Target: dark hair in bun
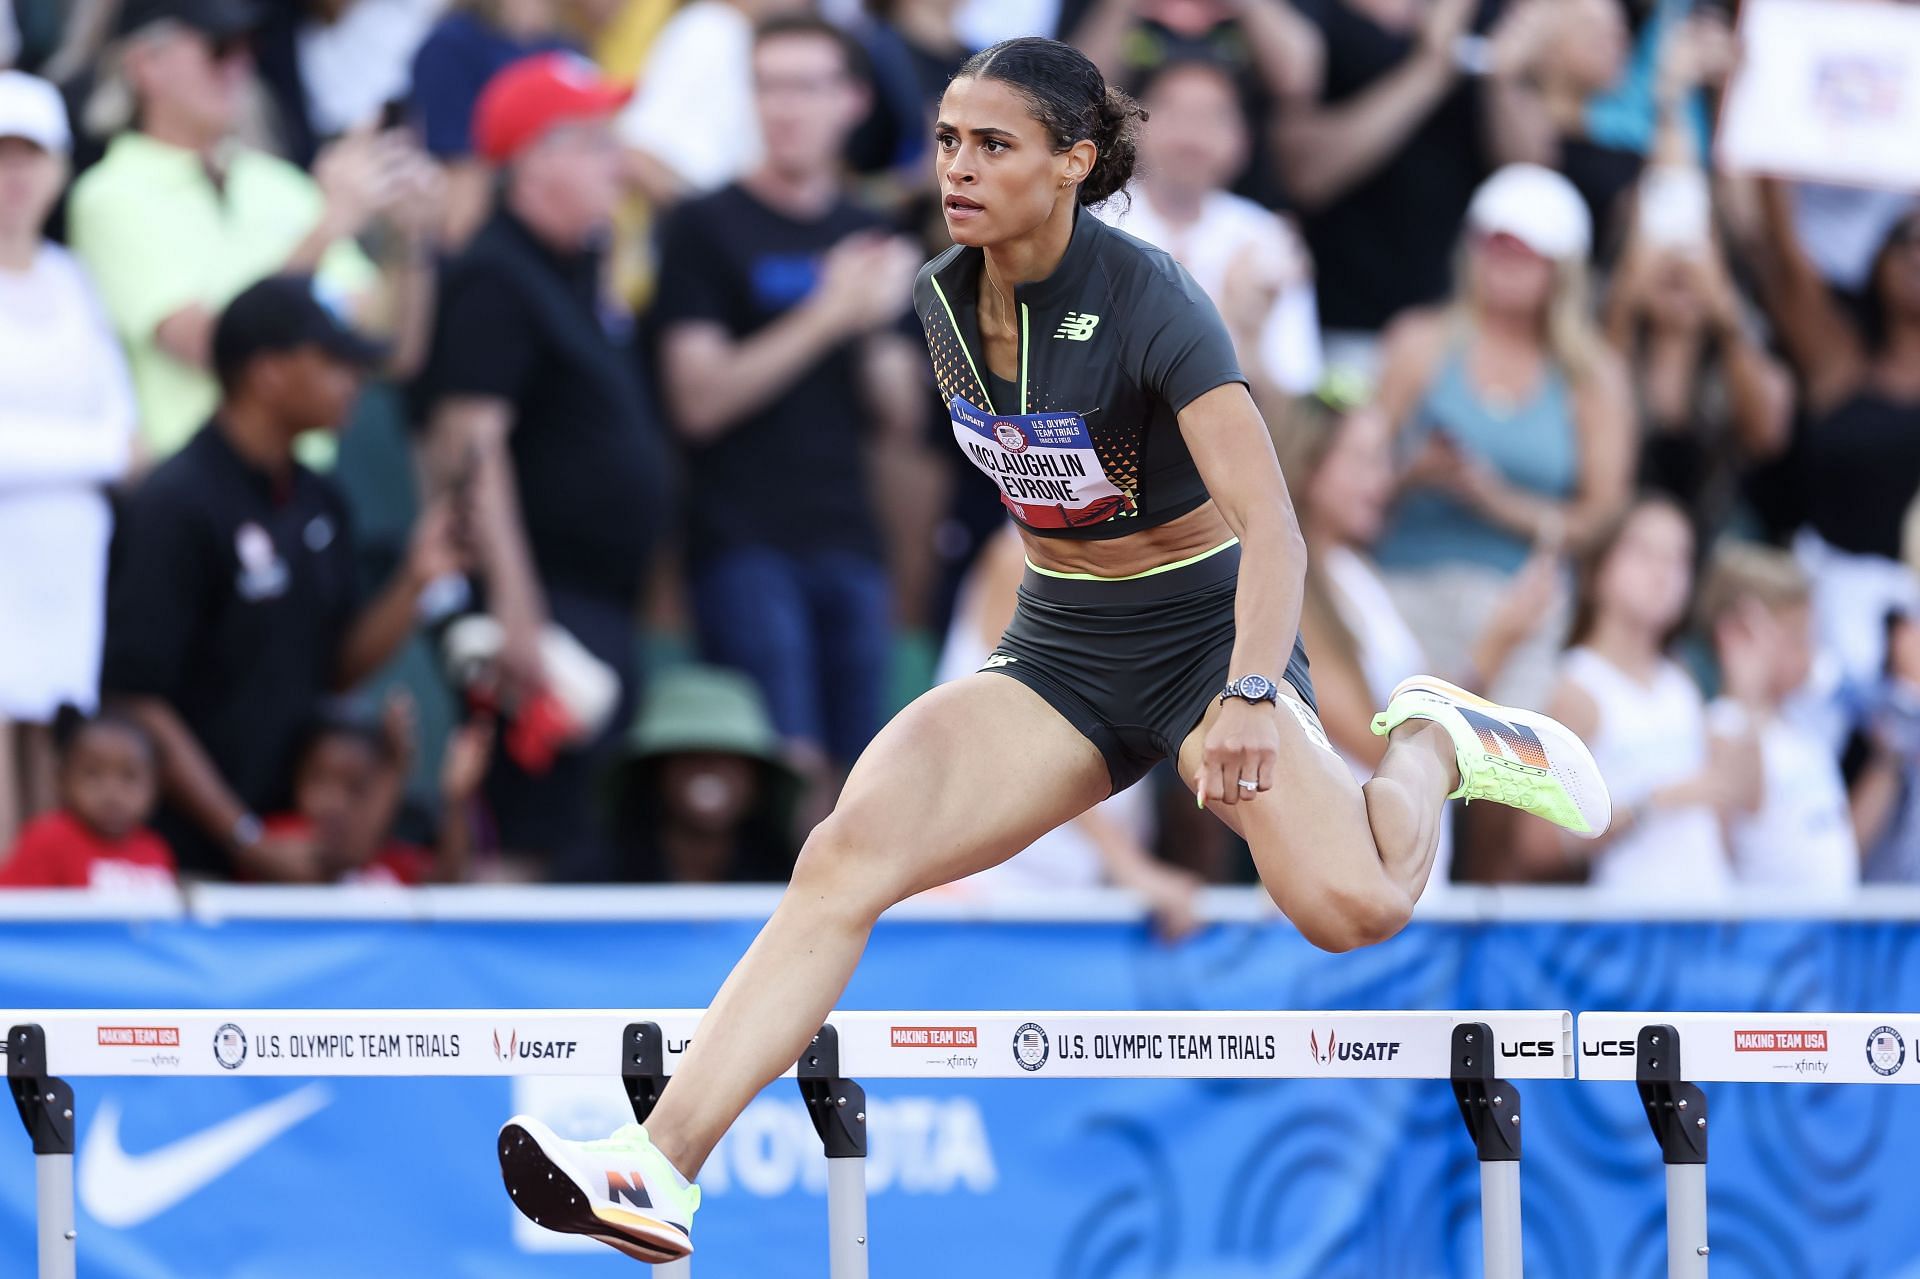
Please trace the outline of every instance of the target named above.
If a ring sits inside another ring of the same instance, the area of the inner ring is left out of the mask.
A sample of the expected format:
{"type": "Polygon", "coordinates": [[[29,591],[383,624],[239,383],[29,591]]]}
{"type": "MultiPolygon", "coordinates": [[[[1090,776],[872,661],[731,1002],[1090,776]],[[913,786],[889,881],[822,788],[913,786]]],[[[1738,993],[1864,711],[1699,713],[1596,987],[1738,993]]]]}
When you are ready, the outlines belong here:
{"type": "Polygon", "coordinates": [[[954,78],[992,79],[1011,86],[1028,101],[1032,114],[1051,134],[1055,151],[1063,151],[1082,140],[1091,140],[1097,148],[1096,162],[1078,190],[1081,205],[1097,205],[1125,187],[1134,173],[1138,130],[1148,115],[1127,93],[1107,85],[1096,65],[1076,48],[1058,41],[1036,37],[1023,37],[998,43],[968,59],[954,78]]]}

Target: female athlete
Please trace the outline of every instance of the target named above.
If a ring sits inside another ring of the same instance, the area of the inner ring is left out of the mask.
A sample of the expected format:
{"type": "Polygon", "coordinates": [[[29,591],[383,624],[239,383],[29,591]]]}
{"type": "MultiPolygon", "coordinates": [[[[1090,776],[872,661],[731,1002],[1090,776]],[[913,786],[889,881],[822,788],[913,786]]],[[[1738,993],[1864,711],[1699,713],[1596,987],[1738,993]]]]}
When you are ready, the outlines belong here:
{"type": "Polygon", "coordinates": [[[837,809],[810,834],[781,903],[715,998],[649,1121],[589,1144],[563,1141],[536,1119],[516,1117],[500,1131],[502,1173],[520,1211],[552,1229],[590,1235],[648,1263],[687,1255],[698,1189],[687,1184],[751,1098],[796,1061],[844,991],[879,916],[897,901],[997,864],[1172,756],[1200,800],[1246,840],[1270,895],[1310,942],[1335,952],[1382,941],[1401,929],[1426,884],[1447,798],[1493,799],[1595,837],[1610,823],[1610,799],[1589,753],[1571,733],[1544,715],[1490,705],[1433,679],[1404,682],[1372,727],[1390,741],[1374,779],[1360,787],[1324,737],[1298,640],[1306,553],[1271,442],[1215,309],[1172,258],[1083,212],[1126,186],[1140,111],[1070,45],[1023,37],[970,58],[945,91],[936,128],[936,169],[953,246],[921,271],[914,295],[954,434],[966,457],[996,481],[1026,543],[1029,564],[1014,620],[980,672],[929,691],[888,724],[852,770],[837,809]]]}

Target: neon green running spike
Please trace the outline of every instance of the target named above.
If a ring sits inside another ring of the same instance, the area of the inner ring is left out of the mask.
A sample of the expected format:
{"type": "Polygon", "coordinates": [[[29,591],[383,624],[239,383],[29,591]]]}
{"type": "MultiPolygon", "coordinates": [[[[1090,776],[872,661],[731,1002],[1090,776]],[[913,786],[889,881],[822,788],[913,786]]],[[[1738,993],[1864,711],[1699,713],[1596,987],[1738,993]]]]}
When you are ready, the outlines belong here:
{"type": "Polygon", "coordinates": [[[1383,737],[1409,719],[1427,719],[1445,728],[1453,742],[1461,784],[1448,798],[1487,800],[1539,816],[1585,838],[1598,838],[1611,825],[1612,809],[1608,788],[1590,752],[1575,734],[1555,720],[1540,713],[1496,705],[1434,677],[1417,676],[1402,682],[1394,691],[1387,708],[1373,719],[1372,732],[1383,737]]]}

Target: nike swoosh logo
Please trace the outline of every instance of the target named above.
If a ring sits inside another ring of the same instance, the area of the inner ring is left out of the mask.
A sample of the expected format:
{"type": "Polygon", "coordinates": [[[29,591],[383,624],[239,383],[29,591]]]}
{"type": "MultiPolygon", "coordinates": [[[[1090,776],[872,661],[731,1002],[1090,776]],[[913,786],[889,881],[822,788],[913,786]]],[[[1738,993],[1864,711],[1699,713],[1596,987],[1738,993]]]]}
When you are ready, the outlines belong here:
{"type": "Polygon", "coordinates": [[[119,1135],[121,1107],[112,1097],[103,1101],[81,1147],[77,1172],[79,1199],[88,1214],[103,1225],[119,1228],[137,1226],[161,1214],[239,1165],[274,1139],[328,1105],[331,1099],[326,1085],[315,1083],[232,1117],[212,1127],[141,1154],[130,1154],[122,1148],[119,1135]]]}

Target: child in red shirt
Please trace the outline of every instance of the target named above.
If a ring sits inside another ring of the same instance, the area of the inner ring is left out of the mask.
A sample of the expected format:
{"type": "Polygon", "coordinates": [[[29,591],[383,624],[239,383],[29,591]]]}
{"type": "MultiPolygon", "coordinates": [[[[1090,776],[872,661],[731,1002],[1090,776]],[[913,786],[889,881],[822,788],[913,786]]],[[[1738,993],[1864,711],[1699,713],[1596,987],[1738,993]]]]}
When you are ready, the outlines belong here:
{"type": "Polygon", "coordinates": [[[135,722],[109,712],[87,720],[71,713],[58,724],[60,808],[27,824],[7,860],[0,864],[0,887],[35,888],[92,888],[116,891],[171,889],[177,884],[176,862],[166,844],[142,825],[155,808],[158,791],[156,751],[150,737],[135,722]]]}
{"type": "Polygon", "coordinates": [[[457,882],[466,877],[471,850],[469,807],[486,770],[493,739],[491,723],[471,723],[456,729],[448,742],[440,780],[443,810],[437,847],[431,850],[393,838],[393,826],[402,802],[414,748],[412,701],[401,696],[389,699],[380,725],[345,716],[328,717],[310,735],[296,765],[292,811],[268,817],[264,824],[269,834],[310,840],[314,872],[318,882],[411,885],[457,882]]]}

